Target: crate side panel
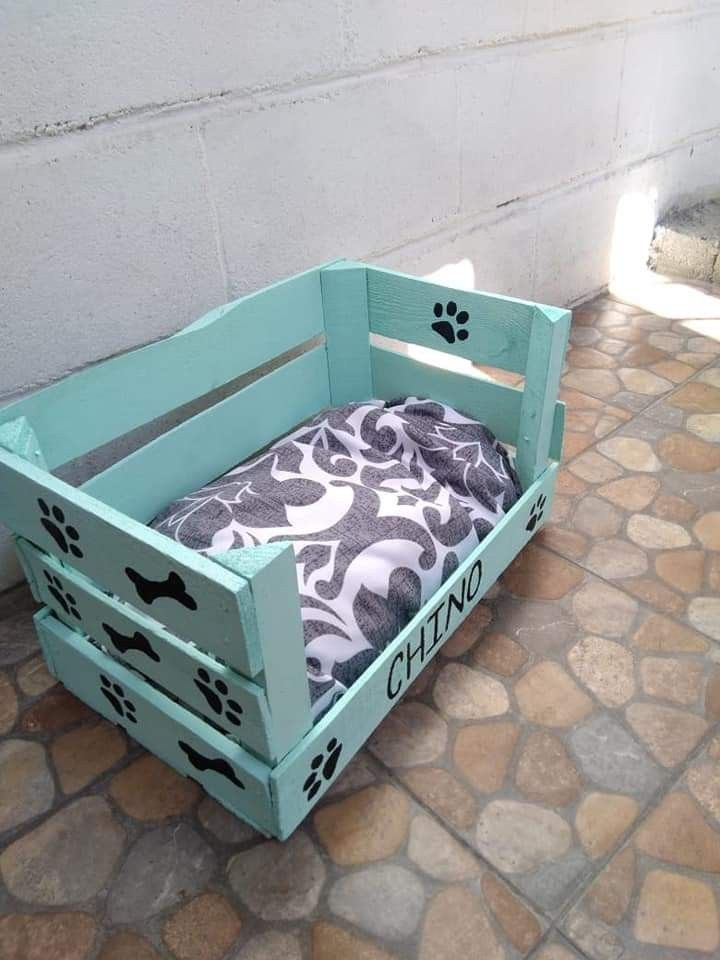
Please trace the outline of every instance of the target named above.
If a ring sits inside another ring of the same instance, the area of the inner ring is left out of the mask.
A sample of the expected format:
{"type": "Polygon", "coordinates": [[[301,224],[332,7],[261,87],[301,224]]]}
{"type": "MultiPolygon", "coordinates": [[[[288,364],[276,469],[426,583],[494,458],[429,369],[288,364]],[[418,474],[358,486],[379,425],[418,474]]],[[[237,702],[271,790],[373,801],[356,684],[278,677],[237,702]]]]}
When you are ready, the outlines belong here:
{"type": "Polygon", "coordinates": [[[241,577],[109,507],[0,448],[0,516],[11,530],[44,551],[69,562],[80,571],[182,637],[202,636],[204,647],[248,676],[255,676],[262,667],[249,589],[241,577]]]}
{"type": "Polygon", "coordinates": [[[369,347],[369,323],[367,297],[367,269],[362,265],[342,261],[321,271],[321,283],[327,342],[327,354],[332,403],[336,405],[367,400],[373,397],[369,347]]]}
{"type": "MultiPolygon", "coordinates": [[[[264,689],[203,652],[191,643],[186,643],[169,633],[160,624],[100,590],[97,586],[68,566],[39,551],[26,541],[20,541],[19,547],[36,583],[40,602],[44,603],[57,619],[70,628],[88,635],[108,653],[149,678],[200,714],[223,728],[228,735],[269,761],[278,759],[271,754],[268,735],[269,713],[264,689]]],[[[203,637],[199,634],[190,639],[201,645],[203,637]]]]}
{"type": "Polygon", "coordinates": [[[295,750],[272,771],[271,781],[277,807],[280,835],[286,837],[293,831],[425,666],[435,655],[540,526],[532,523],[533,506],[541,496],[546,497],[545,516],[549,515],[558,465],[552,464],[521,498],[511,510],[332,709],[316,724],[295,750]]]}
{"type": "Polygon", "coordinates": [[[224,473],[330,403],[325,347],[316,347],[219,403],[191,418],[97,475],[82,486],[84,491],[142,522],[148,522],[161,510],[178,498],[195,490],[224,473]]]}
{"type": "Polygon", "coordinates": [[[152,687],[138,675],[111,658],[43,610],[36,618],[36,626],[53,673],[73,693],[107,719],[120,726],[133,738],[180,773],[195,780],[209,793],[238,815],[265,831],[273,831],[273,813],[269,785],[269,768],[199,718],[152,687]]]}

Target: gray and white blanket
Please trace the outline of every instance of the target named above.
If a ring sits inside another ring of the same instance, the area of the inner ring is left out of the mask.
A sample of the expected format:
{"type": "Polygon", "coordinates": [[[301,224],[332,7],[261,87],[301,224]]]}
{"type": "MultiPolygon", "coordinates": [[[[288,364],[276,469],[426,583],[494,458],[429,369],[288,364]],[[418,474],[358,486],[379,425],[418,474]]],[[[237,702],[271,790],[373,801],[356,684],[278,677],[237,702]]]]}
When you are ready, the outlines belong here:
{"type": "Polygon", "coordinates": [[[342,695],[518,499],[521,490],[507,452],[485,426],[444,404],[408,397],[405,401],[355,403],[323,412],[260,455],[165,508],[150,525],[178,541],[210,557],[231,549],[277,541],[291,541],[295,552],[313,716],[317,719],[342,695]]]}

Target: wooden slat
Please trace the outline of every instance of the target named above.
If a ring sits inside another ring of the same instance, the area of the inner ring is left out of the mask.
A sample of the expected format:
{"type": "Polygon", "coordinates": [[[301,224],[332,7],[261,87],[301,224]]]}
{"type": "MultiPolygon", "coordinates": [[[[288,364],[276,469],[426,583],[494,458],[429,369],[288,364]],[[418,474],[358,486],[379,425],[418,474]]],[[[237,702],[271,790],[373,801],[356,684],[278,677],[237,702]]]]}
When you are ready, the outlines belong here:
{"type": "Polygon", "coordinates": [[[365,266],[347,261],[333,265],[321,271],[321,280],[330,386],[332,405],[340,405],[356,401],[364,401],[373,397],[369,352],[369,325],[367,295],[367,270],[365,266]]]}
{"type": "Polygon", "coordinates": [[[368,299],[371,332],[403,341],[440,350],[481,363],[524,374],[526,369],[531,325],[535,307],[533,303],[475,291],[470,292],[446,287],[413,277],[372,267],[367,267],[368,299]],[[447,332],[454,342],[449,342],[432,324],[448,323],[447,332]],[[447,306],[451,302],[456,308],[454,315],[448,313],[447,306]],[[464,323],[457,322],[463,311],[469,316],[464,323]],[[439,318],[435,312],[436,303],[443,311],[439,318]]]}
{"type": "Polygon", "coordinates": [[[245,459],[250,455],[330,403],[326,355],[324,347],[318,346],[181,424],[84,483],[84,491],[136,519],[147,523],[162,509],[179,497],[197,489],[245,459]]]}
{"type": "Polygon", "coordinates": [[[234,813],[266,832],[274,831],[274,817],[269,789],[269,767],[199,718],[154,688],[139,676],[96,648],[83,637],[60,622],[43,608],[35,619],[41,645],[51,671],[69,690],[107,719],[120,726],[134,739],[183,775],[193,778],[208,792],[234,813]]]}
{"type": "Polygon", "coordinates": [[[553,426],[553,405],[558,395],[566,347],[570,329],[571,314],[567,311],[537,307],[533,321],[518,432],[516,467],[523,488],[527,488],[543,471],[547,462],[553,426]]]}
{"type": "Polygon", "coordinates": [[[271,772],[272,791],[277,810],[279,835],[286,838],[303,819],[413,681],[479,601],[542,523],[537,523],[530,529],[534,506],[541,496],[545,495],[544,520],[549,515],[558,465],[552,464],[492,531],[337,703],[313,728],[300,745],[271,772]]]}
{"type": "Polygon", "coordinates": [[[0,409],[0,423],[26,416],[39,439],[51,469],[211,391],[323,332],[323,319],[319,267],[214,310],[174,336],[96,364],[0,409]]]}
{"type": "MultiPolygon", "coordinates": [[[[270,745],[270,717],[264,690],[190,644],[176,638],[155,621],[105,593],[89,580],[50,556],[43,554],[26,541],[20,540],[19,547],[36,588],[38,600],[49,608],[56,618],[72,629],[88,635],[110,655],[142,673],[195,711],[220,726],[233,738],[270,763],[278,759],[270,745]],[[231,701],[242,709],[234,710],[231,701]]],[[[202,647],[202,636],[196,636],[197,643],[202,647]]]]}
{"type": "Polygon", "coordinates": [[[263,667],[248,584],[236,574],[104,504],[0,447],[0,517],[13,532],[69,564],[185,639],[202,638],[203,647],[251,678],[263,667]]]}
{"type": "MultiPolygon", "coordinates": [[[[388,348],[371,346],[371,362],[375,397],[387,400],[409,395],[431,398],[446,403],[486,424],[502,442],[512,444],[517,442],[523,391],[506,385],[488,381],[477,376],[449,371],[415,360],[388,348]]],[[[552,459],[559,460],[561,455],[564,417],[564,403],[549,400],[552,426],[550,453],[552,459]]]]}
{"type": "Polygon", "coordinates": [[[309,690],[295,558],[292,546],[286,543],[275,543],[255,547],[233,550],[219,556],[217,561],[244,578],[249,586],[260,639],[264,669],[261,680],[266,693],[269,716],[269,737],[274,758],[282,758],[299,742],[312,725],[309,690]]]}

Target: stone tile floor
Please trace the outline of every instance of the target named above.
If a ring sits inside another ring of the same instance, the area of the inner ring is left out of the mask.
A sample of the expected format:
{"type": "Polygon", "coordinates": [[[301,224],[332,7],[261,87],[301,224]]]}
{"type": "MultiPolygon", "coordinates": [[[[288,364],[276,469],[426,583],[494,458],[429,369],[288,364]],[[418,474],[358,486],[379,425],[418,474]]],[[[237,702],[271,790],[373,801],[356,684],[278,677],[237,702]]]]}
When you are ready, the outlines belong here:
{"type": "Polygon", "coordinates": [[[42,666],[30,626],[31,602],[22,590],[0,597],[0,953],[3,960],[385,960],[510,960],[524,956],[539,960],[685,960],[720,956],[720,320],[699,325],[668,319],[604,297],[576,310],[562,393],[568,404],[568,433],[556,504],[547,525],[430,665],[303,826],[285,845],[264,840],[58,687],[42,666]]]}

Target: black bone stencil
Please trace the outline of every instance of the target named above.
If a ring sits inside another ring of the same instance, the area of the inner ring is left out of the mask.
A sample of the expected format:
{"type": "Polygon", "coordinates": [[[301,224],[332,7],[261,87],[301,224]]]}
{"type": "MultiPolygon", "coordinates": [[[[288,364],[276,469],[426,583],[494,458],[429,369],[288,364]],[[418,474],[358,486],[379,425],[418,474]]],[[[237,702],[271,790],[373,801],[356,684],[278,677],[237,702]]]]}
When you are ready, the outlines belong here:
{"type": "Polygon", "coordinates": [[[178,744],[186,755],[189,761],[194,768],[201,772],[209,770],[213,771],[224,777],[241,789],[245,790],[245,785],[237,776],[230,763],[223,758],[207,758],[201,754],[188,744],[182,741],[178,741],[178,744]]]}
{"type": "Polygon", "coordinates": [[[102,626],[113,646],[121,653],[125,653],[129,651],[136,651],[142,653],[155,662],[160,662],[160,657],[154,649],[147,638],[141,632],[137,631],[131,636],[127,636],[122,634],[109,625],[103,622],[102,626]]]}
{"type": "Polygon", "coordinates": [[[186,592],[184,580],[175,572],[171,572],[165,580],[157,581],[148,579],[132,568],[126,566],[125,573],[133,584],[141,600],[148,604],[152,604],[156,599],[165,598],[174,600],[192,611],[197,610],[197,604],[194,598],[186,592]]]}

